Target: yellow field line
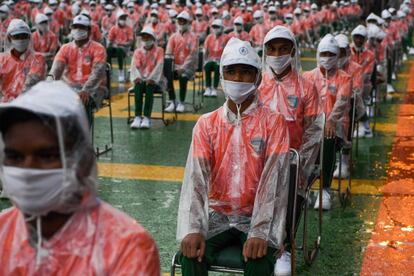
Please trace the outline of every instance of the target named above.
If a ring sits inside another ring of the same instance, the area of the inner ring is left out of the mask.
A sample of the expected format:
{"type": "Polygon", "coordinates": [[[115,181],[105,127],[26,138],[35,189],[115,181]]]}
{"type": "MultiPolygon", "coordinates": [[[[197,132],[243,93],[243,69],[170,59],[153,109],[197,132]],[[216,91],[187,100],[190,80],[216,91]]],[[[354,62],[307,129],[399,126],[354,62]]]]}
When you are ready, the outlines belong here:
{"type": "Polygon", "coordinates": [[[98,163],[99,176],[103,177],[118,178],[123,179],[146,180],[161,181],[182,182],[183,177],[184,173],[184,167],[166,166],[147,165],[137,164],[106,163],[98,163]]]}
{"type": "MultiPolygon", "coordinates": [[[[181,184],[184,174],[184,167],[174,166],[163,166],[151,165],[133,164],[111,163],[98,163],[99,176],[103,177],[136,180],[166,181],[173,182],[180,182],[181,184]]],[[[380,194],[380,190],[385,183],[385,180],[354,179],[353,178],[351,192],[354,194],[361,194],[378,195],[380,194]]],[[[338,180],[335,179],[332,184],[332,189],[338,189],[338,180]]],[[[347,181],[343,179],[342,183],[342,187],[346,189],[347,181]]],[[[315,183],[314,188],[318,188],[318,183],[315,183]]]]}
{"type": "Polygon", "coordinates": [[[396,130],[396,123],[376,123],[376,125],[375,130],[381,132],[394,133],[396,130]]]}

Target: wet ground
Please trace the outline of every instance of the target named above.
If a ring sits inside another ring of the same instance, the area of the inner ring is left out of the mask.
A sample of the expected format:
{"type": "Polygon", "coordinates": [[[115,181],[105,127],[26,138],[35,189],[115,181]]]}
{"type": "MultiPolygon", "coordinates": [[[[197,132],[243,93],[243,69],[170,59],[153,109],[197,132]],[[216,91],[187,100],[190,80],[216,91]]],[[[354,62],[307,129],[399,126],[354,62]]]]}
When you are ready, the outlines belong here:
{"type": "MultiPolygon", "coordinates": [[[[199,112],[179,115],[177,123],[166,127],[158,120],[154,120],[152,130],[131,130],[127,124],[127,112],[128,108],[126,91],[130,84],[117,85],[117,69],[114,69],[113,79],[114,83],[113,111],[114,117],[114,143],[112,151],[99,157],[100,182],[99,196],[116,207],[124,211],[144,225],[154,237],[159,247],[163,272],[168,274],[171,258],[178,248],[175,238],[177,210],[182,177],[190,143],[192,129],[200,114],[213,110],[224,103],[224,98],[221,93],[218,98],[204,98],[204,106],[199,112]]],[[[350,275],[359,274],[364,252],[375,226],[379,206],[383,198],[381,188],[386,183],[391,151],[396,131],[396,120],[407,84],[409,68],[406,63],[400,73],[399,81],[395,83],[398,93],[386,98],[380,105],[381,113],[376,122],[376,130],[374,138],[359,140],[356,161],[353,171],[352,197],[350,206],[343,210],[336,198],[333,210],[324,213],[323,220],[322,246],[320,253],[312,266],[305,265],[299,252],[298,275],[350,275]]],[[[102,145],[109,142],[109,124],[106,110],[102,110],[97,114],[95,132],[95,145],[102,145]]],[[[404,161],[396,160],[391,167],[397,176],[402,170],[413,172],[412,168],[407,168],[407,162],[412,161],[414,155],[410,153],[404,161]],[[403,168],[399,167],[398,162],[403,162],[403,168]]],[[[308,51],[303,54],[303,70],[309,70],[315,67],[314,52],[308,51]]],[[[310,231],[316,232],[316,211],[310,210],[310,231]]],[[[402,136],[397,142],[402,146],[408,144],[412,145],[413,141],[402,136]]],[[[412,106],[403,106],[402,110],[407,112],[407,117],[412,116],[412,106]]],[[[160,114],[160,104],[156,101],[154,105],[155,116],[160,114]]],[[[7,201],[1,200],[0,209],[9,205],[7,201]]],[[[193,91],[189,91],[187,98],[190,102],[193,91]]],[[[407,123],[406,127],[411,130],[414,128],[407,123]]],[[[407,173],[404,178],[413,176],[407,173]]],[[[403,151],[400,156],[406,156],[403,151]]],[[[404,151],[403,147],[397,150],[404,151]]],[[[301,236],[299,232],[298,242],[301,236]]]]}

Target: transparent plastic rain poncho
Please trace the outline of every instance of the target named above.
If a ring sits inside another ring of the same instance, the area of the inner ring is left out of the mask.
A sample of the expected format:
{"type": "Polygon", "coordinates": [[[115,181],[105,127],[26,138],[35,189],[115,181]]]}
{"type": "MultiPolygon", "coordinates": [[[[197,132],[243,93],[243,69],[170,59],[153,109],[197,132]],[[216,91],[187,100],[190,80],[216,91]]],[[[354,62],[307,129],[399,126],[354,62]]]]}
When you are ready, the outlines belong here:
{"type": "Polygon", "coordinates": [[[348,113],[350,108],[350,98],[352,94],[351,84],[352,82],[351,76],[341,70],[338,70],[337,65],[331,70],[325,70],[325,74],[323,74],[320,68],[320,52],[330,52],[339,55],[339,46],[335,39],[331,34],[327,34],[321,41],[318,46],[317,55],[317,59],[318,67],[311,71],[305,73],[304,77],[314,83],[319,94],[320,100],[326,117],[326,121],[336,125],[336,136],[346,141],[346,126],[349,119],[348,113]]]}
{"type": "Polygon", "coordinates": [[[87,91],[93,98],[98,106],[106,93],[106,77],[105,73],[106,67],[106,50],[100,43],[90,40],[89,42],[81,47],[78,47],[74,41],[68,43],[62,46],[56,55],[51,69],[49,74],[56,80],[62,79],[77,91],[87,91]]]}
{"type": "MultiPolygon", "coordinates": [[[[23,54],[18,58],[12,55],[13,46],[10,39],[7,38],[5,42],[5,52],[0,54],[0,102],[9,102],[34,85],[45,78],[46,68],[45,61],[42,55],[34,52],[31,41],[23,54]]],[[[29,33],[31,31],[25,22],[19,19],[13,19],[10,24],[7,30],[7,36],[17,29],[27,29],[29,33]]]]}
{"type": "MultiPolygon", "coordinates": [[[[0,250],[0,275],[110,275],[159,275],[159,259],[155,244],[147,232],[131,218],[96,198],[97,172],[97,163],[91,142],[88,123],[84,108],[79,98],[73,90],[60,80],[55,82],[41,82],[11,103],[0,105],[0,125],[2,131],[7,129],[4,125],[16,113],[25,111],[35,115],[48,128],[57,135],[57,142],[61,157],[63,182],[57,181],[56,185],[61,185],[60,195],[42,211],[26,211],[23,215],[14,190],[5,189],[6,195],[10,197],[14,206],[0,213],[0,247],[7,250],[0,250]],[[49,212],[72,214],[64,226],[48,239],[42,238],[42,223],[49,212]],[[35,220],[36,228],[27,222],[35,220]]],[[[14,178],[6,177],[4,161],[4,142],[1,138],[0,159],[0,175],[3,183],[9,183],[4,188],[15,186],[14,178]]]]}
{"type": "Polygon", "coordinates": [[[349,74],[352,78],[352,98],[356,100],[355,105],[356,110],[355,119],[358,120],[364,115],[366,111],[362,96],[363,88],[363,67],[357,63],[350,60],[351,53],[349,41],[348,37],[343,34],[340,34],[334,37],[338,43],[339,48],[345,49],[347,53],[345,59],[346,61],[341,68],[339,62],[338,64],[339,68],[349,74]]]}
{"type": "Polygon", "coordinates": [[[290,146],[298,150],[300,154],[302,164],[301,165],[299,192],[302,195],[306,187],[307,180],[311,173],[318,155],[323,132],[324,118],[317,91],[313,83],[303,78],[300,73],[301,67],[300,60],[300,56],[296,40],[293,33],[287,28],[283,26],[276,26],[269,31],[264,40],[264,44],[276,38],[283,38],[289,40],[294,44],[295,54],[291,61],[292,71],[282,79],[278,80],[274,75],[271,68],[266,61],[267,54],[265,44],[263,47],[263,52],[262,61],[264,70],[262,83],[259,88],[260,99],[263,103],[284,116],[288,124],[290,136],[290,146]]]}
{"type": "MultiPolygon", "coordinates": [[[[178,215],[177,238],[180,242],[189,233],[201,233],[207,239],[231,228],[235,228],[247,234],[249,238],[256,237],[267,241],[270,247],[280,248],[284,240],[288,191],[289,159],[289,133],[283,116],[273,113],[259,102],[256,95],[253,103],[241,114],[236,115],[227,107],[227,102],[220,108],[201,117],[194,128],[192,142],[187,161],[181,194],[178,215]]],[[[233,53],[247,53],[242,49],[235,49],[233,53]]],[[[219,64],[223,65],[223,56],[219,64]]],[[[239,63],[237,57],[234,64],[239,63]]],[[[255,51],[250,47],[250,51],[255,51]]]]}

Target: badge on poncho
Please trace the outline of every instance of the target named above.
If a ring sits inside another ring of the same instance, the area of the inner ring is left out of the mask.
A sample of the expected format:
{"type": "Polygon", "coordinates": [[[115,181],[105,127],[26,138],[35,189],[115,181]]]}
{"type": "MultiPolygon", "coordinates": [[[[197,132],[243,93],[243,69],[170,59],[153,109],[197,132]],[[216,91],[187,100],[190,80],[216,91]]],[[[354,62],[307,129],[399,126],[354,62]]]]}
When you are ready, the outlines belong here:
{"type": "Polygon", "coordinates": [[[239,48],[239,53],[244,56],[247,55],[249,51],[248,50],[246,47],[243,47],[239,48]]]}
{"type": "Polygon", "coordinates": [[[293,95],[288,95],[287,99],[290,106],[290,107],[295,108],[297,108],[298,104],[298,97],[293,95]]]}
{"type": "Polygon", "coordinates": [[[251,140],[251,144],[257,154],[261,154],[261,153],[263,150],[264,146],[264,142],[262,138],[253,138],[255,139],[251,140]]]}
{"type": "Polygon", "coordinates": [[[329,84],[328,89],[331,94],[336,94],[337,93],[337,89],[335,85],[330,85],[329,84]]]}

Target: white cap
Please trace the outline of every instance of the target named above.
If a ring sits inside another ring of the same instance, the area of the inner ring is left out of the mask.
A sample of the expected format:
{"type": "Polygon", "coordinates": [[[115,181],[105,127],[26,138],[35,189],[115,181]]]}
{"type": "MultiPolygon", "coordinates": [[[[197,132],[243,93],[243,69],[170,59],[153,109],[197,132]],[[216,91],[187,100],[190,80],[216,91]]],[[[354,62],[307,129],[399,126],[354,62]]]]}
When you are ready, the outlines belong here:
{"type": "Polygon", "coordinates": [[[263,16],[263,12],[260,10],[256,10],[253,15],[253,19],[254,17],[255,19],[258,18],[262,18],[263,16]]]}
{"type": "Polygon", "coordinates": [[[185,20],[189,22],[191,21],[191,18],[188,12],[186,11],[182,11],[177,17],[178,20],[180,18],[185,20]]]}
{"type": "Polygon", "coordinates": [[[4,13],[7,13],[7,15],[10,11],[9,7],[6,5],[1,5],[0,7],[0,11],[4,13]]]}
{"type": "Polygon", "coordinates": [[[381,12],[381,16],[384,20],[388,19],[392,17],[391,13],[387,10],[386,9],[381,12]]]}
{"type": "Polygon", "coordinates": [[[302,12],[300,8],[299,7],[294,10],[294,14],[301,14],[302,12]]]}
{"type": "Polygon", "coordinates": [[[45,22],[48,22],[48,18],[45,14],[39,13],[38,13],[35,18],[35,23],[38,24],[45,22]]]}
{"type": "Polygon", "coordinates": [[[362,25],[358,25],[352,32],[351,34],[352,36],[356,35],[360,35],[364,37],[367,37],[367,31],[366,27],[362,25]]]}
{"type": "Polygon", "coordinates": [[[166,0],[160,0],[159,3],[160,4],[166,4],[167,3],[166,0]]]}
{"type": "Polygon", "coordinates": [[[249,12],[253,11],[253,9],[250,5],[248,8],[247,6],[247,11],[251,11],[249,12]]]}
{"type": "Polygon", "coordinates": [[[236,17],[233,23],[235,24],[239,24],[243,25],[244,23],[243,18],[241,16],[237,16],[239,17],[236,17]]]}
{"type": "Polygon", "coordinates": [[[405,12],[401,11],[403,10],[398,10],[397,13],[397,17],[401,19],[401,18],[405,18],[406,16],[405,12]]]}
{"type": "Polygon", "coordinates": [[[252,47],[250,43],[246,41],[243,41],[237,38],[231,38],[228,42],[223,51],[220,62],[220,71],[222,72],[224,66],[227,66],[237,64],[242,64],[249,65],[261,70],[261,63],[260,58],[252,47]]]}
{"type": "Polygon", "coordinates": [[[269,14],[271,12],[276,12],[276,10],[275,6],[270,6],[268,10],[269,14]]]}
{"type": "Polygon", "coordinates": [[[49,7],[47,7],[49,6],[45,7],[44,12],[45,15],[49,15],[53,14],[53,10],[49,7]]]}
{"type": "Polygon", "coordinates": [[[90,17],[90,14],[88,10],[84,9],[83,9],[80,14],[84,15],[88,17],[90,17]]]}
{"type": "Polygon", "coordinates": [[[349,41],[348,37],[346,35],[342,34],[339,34],[335,36],[335,40],[337,41],[339,48],[348,48],[350,44],[349,41]]]}
{"type": "Polygon", "coordinates": [[[120,17],[127,15],[124,11],[125,10],[120,9],[117,11],[116,17],[117,21],[120,17]]]}
{"type": "Polygon", "coordinates": [[[214,26],[223,27],[223,23],[221,19],[215,19],[212,23],[211,27],[212,26],[214,26]]]}
{"type": "Polygon", "coordinates": [[[366,22],[373,20],[377,21],[378,23],[377,17],[374,13],[370,13],[368,17],[366,18],[366,22]]]}
{"type": "Polygon", "coordinates": [[[176,17],[177,15],[177,13],[175,9],[170,9],[168,12],[170,18],[176,17]]]}
{"type": "Polygon", "coordinates": [[[392,15],[395,11],[396,13],[396,9],[392,7],[391,6],[388,10],[392,15]]]}
{"type": "Polygon", "coordinates": [[[90,1],[89,4],[89,6],[96,5],[96,2],[94,1],[90,1]]]}
{"type": "Polygon", "coordinates": [[[229,12],[226,10],[224,10],[222,14],[222,18],[225,18],[231,16],[229,12]]]}
{"type": "Polygon", "coordinates": [[[372,24],[367,27],[367,32],[368,38],[375,38],[375,40],[378,36],[378,34],[381,30],[378,26],[374,25],[373,25],[372,24]]]}
{"type": "Polygon", "coordinates": [[[195,15],[202,15],[203,14],[202,9],[198,8],[197,8],[195,12],[195,15]]]}
{"type": "Polygon", "coordinates": [[[337,55],[339,54],[339,46],[332,34],[328,34],[323,37],[318,46],[318,50],[317,48],[318,53],[327,52],[333,53],[337,55]]]}
{"type": "Polygon", "coordinates": [[[132,2],[128,2],[127,6],[128,8],[133,7],[134,7],[134,3],[132,2]]]}
{"type": "Polygon", "coordinates": [[[58,3],[58,1],[56,0],[49,0],[48,3],[50,5],[57,5],[58,3]]]}
{"type": "Polygon", "coordinates": [[[383,40],[384,38],[385,40],[386,35],[385,31],[381,29],[380,29],[378,33],[377,34],[377,39],[383,40]]]}
{"type": "Polygon", "coordinates": [[[114,10],[115,9],[113,5],[110,4],[106,4],[108,5],[105,5],[104,9],[105,7],[105,10],[114,10]]]}
{"type": "Polygon", "coordinates": [[[293,15],[290,13],[286,13],[284,16],[285,19],[293,19],[293,15]]]}
{"type": "Polygon", "coordinates": [[[310,12],[310,8],[307,6],[305,7],[304,8],[304,12],[310,12]]]}
{"type": "Polygon", "coordinates": [[[276,26],[272,28],[266,35],[263,42],[264,45],[270,41],[274,39],[279,38],[290,40],[295,45],[296,43],[295,36],[290,29],[284,26],[276,26]]]}
{"type": "Polygon", "coordinates": [[[158,10],[156,9],[152,9],[150,13],[151,16],[154,15],[158,17],[158,10]]]}
{"type": "Polygon", "coordinates": [[[87,26],[87,27],[91,26],[91,23],[90,18],[82,14],[81,14],[77,16],[73,19],[73,21],[72,25],[78,25],[87,26]]]}
{"type": "Polygon", "coordinates": [[[318,9],[318,5],[315,3],[314,2],[311,6],[311,9],[316,10],[318,9]]]}
{"type": "Polygon", "coordinates": [[[145,26],[140,33],[140,35],[145,34],[151,35],[154,39],[156,39],[156,35],[152,27],[150,26],[145,26]]]}
{"type": "Polygon", "coordinates": [[[29,27],[23,20],[19,19],[13,19],[10,23],[7,29],[7,33],[8,35],[27,34],[31,35],[31,32],[29,27]]]}
{"type": "Polygon", "coordinates": [[[211,11],[211,13],[218,13],[218,9],[215,7],[213,7],[211,11]]]}

